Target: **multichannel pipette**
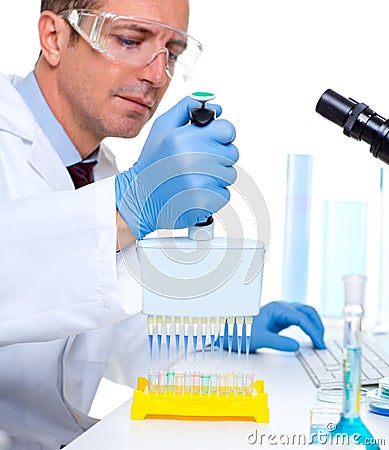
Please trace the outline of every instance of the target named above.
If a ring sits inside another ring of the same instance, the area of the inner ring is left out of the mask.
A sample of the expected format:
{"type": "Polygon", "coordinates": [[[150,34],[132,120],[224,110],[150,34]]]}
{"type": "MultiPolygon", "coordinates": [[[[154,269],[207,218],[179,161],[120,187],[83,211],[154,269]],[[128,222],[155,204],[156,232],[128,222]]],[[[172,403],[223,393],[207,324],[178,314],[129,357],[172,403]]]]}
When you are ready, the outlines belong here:
{"type": "MultiPolygon", "coordinates": [[[[196,325],[200,325],[201,333],[201,350],[204,357],[209,329],[212,358],[219,323],[220,348],[223,349],[225,320],[227,316],[228,349],[231,356],[234,330],[236,325],[238,340],[238,352],[241,353],[244,330],[246,331],[246,354],[248,354],[251,332],[252,316],[257,315],[259,311],[262,281],[262,269],[264,258],[264,245],[261,241],[231,237],[222,238],[214,237],[214,223],[211,215],[207,221],[189,228],[188,236],[151,238],[147,238],[137,242],[137,252],[140,269],[142,289],[142,312],[147,316],[150,356],[152,355],[154,328],[153,324],[156,319],[158,353],[160,357],[163,331],[165,328],[167,351],[169,357],[172,320],[174,324],[176,350],[176,360],[178,360],[181,328],[182,322],[184,337],[184,355],[186,359],[188,350],[190,323],[192,332],[194,353],[196,356],[198,331],[196,325]]],[[[201,107],[191,110],[192,125],[205,126],[215,118],[215,109],[205,107],[207,101],[213,99],[215,95],[205,92],[198,92],[191,95],[202,103],[201,107]]]]}

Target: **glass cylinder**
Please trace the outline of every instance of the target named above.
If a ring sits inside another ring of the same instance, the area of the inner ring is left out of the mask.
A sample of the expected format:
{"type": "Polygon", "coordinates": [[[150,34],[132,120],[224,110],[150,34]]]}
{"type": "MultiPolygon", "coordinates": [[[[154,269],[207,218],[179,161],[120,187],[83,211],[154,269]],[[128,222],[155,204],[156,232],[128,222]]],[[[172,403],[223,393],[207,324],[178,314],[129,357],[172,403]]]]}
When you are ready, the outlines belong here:
{"type": "Polygon", "coordinates": [[[312,166],[313,156],[306,154],[289,154],[287,161],[287,176],[286,199],[284,241],[283,264],[282,293],[282,298],[287,301],[305,303],[307,294],[308,265],[309,247],[311,202],[312,166]]]}
{"type": "Polygon", "coordinates": [[[321,286],[321,300],[320,311],[324,316],[341,317],[343,306],[343,289],[342,278],[345,274],[365,272],[366,258],[367,212],[367,202],[324,201],[323,206],[323,230],[322,253],[321,286]]]}

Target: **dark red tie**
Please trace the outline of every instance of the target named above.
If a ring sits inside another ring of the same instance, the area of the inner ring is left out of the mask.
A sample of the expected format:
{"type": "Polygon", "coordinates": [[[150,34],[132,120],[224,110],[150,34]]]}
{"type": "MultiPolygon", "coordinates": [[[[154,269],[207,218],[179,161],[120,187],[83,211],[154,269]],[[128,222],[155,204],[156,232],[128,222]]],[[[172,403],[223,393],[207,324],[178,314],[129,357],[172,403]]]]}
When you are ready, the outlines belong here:
{"type": "Polygon", "coordinates": [[[93,162],[80,162],[76,164],[67,167],[67,168],[72,179],[75,187],[77,189],[82,187],[93,182],[94,181],[93,174],[93,169],[96,163],[95,161],[93,162]]]}

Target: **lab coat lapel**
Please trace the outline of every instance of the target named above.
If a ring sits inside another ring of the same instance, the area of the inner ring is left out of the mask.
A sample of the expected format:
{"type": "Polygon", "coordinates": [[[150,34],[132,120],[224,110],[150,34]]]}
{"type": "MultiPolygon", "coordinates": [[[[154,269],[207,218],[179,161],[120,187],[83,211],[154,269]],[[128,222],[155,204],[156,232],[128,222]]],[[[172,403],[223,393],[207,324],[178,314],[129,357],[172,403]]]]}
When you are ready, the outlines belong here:
{"type": "Polygon", "coordinates": [[[69,190],[74,190],[74,185],[68,172],[62,161],[51,145],[46,137],[40,129],[37,138],[33,143],[28,159],[29,163],[50,186],[54,191],[69,190]]]}
{"type": "Polygon", "coordinates": [[[22,99],[17,91],[12,85],[19,81],[19,77],[8,77],[0,74],[0,107],[8,109],[7,116],[0,116],[0,128],[10,133],[20,137],[23,141],[31,143],[30,151],[26,155],[29,163],[35,170],[50,186],[54,190],[65,190],[74,189],[73,183],[63,163],[45,135],[36,122],[31,112],[22,99]],[[12,104],[12,108],[8,107],[12,104]]]}

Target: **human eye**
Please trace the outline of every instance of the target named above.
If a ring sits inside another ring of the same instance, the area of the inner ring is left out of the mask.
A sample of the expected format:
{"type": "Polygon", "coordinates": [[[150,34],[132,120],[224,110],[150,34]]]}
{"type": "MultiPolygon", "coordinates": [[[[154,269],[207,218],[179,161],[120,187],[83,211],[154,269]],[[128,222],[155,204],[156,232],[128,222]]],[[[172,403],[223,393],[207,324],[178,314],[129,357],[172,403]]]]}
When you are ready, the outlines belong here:
{"type": "Polygon", "coordinates": [[[138,39],[133,39],[133,38],[118,34],[114,34],[116,35],[112,35],[113,41],[114,41],[116,45],[125,50],[134,50],[140,47],[141,43],[142,42],[138,39]]]}
{"type": "Polygon", "coordinates": [[[175,64],[175,63],[183,52],[184,52],[185,48],[183,45],[170,45],[166,48],[168,48],[169,54],[169,61],[171,64],[175,64]]]}

